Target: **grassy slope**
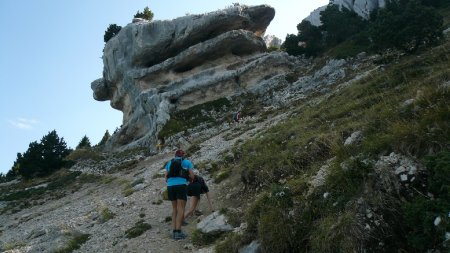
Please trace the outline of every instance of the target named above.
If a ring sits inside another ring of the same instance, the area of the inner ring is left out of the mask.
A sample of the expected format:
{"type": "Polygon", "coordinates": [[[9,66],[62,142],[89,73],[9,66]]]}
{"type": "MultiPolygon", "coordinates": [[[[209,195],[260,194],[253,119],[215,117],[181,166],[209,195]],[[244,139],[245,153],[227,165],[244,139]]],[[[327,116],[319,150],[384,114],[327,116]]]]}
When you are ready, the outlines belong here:
{"type": "MultiPolygon", "coordinates": [[[[373,163],[361,162],[368,159],[374,161],[380,156],[394,152],[411,156],[422,162],[428,154],[439,154],[437,160],[448,161],[450,155],[442,152],[450,149],[450,88],[442,86],[450,80],[450,42],[417,55],[405,56],[397,61],[388,58],[380,61],[389,62],[384,69],[335,94],[316,105],[305,104],[299,105],[292,119],[269,130],[260,137],[248,142],[235,152],[236,164],[233,169],[241,171],[243,180],[251,190],[263,184],[265,190],[246,212],[246,221],[249,225],[248,232],[241,236],[233,235],[218,246],[219,252],[236,251],[236,242],[247,243],[254,238],[259,238],[265,252],[350,252],[365,248],[371,251],[387,251],[401,249],[408,251],[425,251],[429,248],[440,247],[445,231],[450,229],[448,217],[440,227],[433,227],[432,220],[440,214],[445,217],[450,208],[448,198],[432,200],[415,196],[392,196],[386,193],[375,176],[373,163]],[[321,165],[331,157],[337,157],[330,165],[330,175],[325,186],[317,190],[314,194],[307,196],[308,183],[321,165]],[[360,213],[360,198],[366,208],[374,209],[380,218],[381,225],[369,231],[365,230],[361,219],[356,219],[360,213]],[[361,144],[348,147],[343,146],[344,140],[355,130],[363,131],[365,138],[361,144]],[[286,187],[273,184],[287,179],[286,187]],[[324,201],[322,195],[327,191],[332,196],[324,201]],[[413,98],[411,105],[404,103],[413,98]],[[345,170],[339,165],[346,162],[345,170]]],[[[450,176],[448,163],[438,167],[429,167],[428,178],[450,176]]],[[[449,181],[437,183],[430,179],[422,191],[426,195],[428,191],[441,196],[448,196],[434,188],[436,183],[448,190],[449,181]]]]}

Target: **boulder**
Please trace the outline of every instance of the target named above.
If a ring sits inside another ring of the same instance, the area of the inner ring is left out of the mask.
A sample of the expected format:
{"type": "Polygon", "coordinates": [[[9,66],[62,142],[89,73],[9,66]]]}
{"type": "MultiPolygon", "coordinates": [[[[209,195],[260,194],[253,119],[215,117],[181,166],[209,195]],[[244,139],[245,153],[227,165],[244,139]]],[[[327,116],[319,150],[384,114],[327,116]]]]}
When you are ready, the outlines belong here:
{"type": "Polygon", "coordinates": [[[197,224],[197,229],[204,233],[211,234],[219,234],[223,232],[228,232],[233,230],[233,227],[229,224],[227,222],[225,215],[221,214],[217,211],[216,211],[203,219],[202,221],[197,224]]]}
{"type": "Polygon", "coordinates": [[[362,132],[360,131],[355,131],[345,140],[344,145],[345,146],[351,145],[357,143],[358,143],[362,140],[363,136],[362,132]]]}
{"type": "Polygon", "coordinates": [[[120,80],[128,69],[132,67],[150,67],[176,55],[181,52],[194,45],[213,38],[223,33],[234,30],[243,29],[259,34],[263,34],[275,14],[274,8],[265,5],[251,7],[243,6],[235,6],[223,10],[200,15],[189,15],[172,20],[132,23],[126,26],[105,45],[103,58],[104,66],[104,77],[106,80],[114,83],[120,80]]]}

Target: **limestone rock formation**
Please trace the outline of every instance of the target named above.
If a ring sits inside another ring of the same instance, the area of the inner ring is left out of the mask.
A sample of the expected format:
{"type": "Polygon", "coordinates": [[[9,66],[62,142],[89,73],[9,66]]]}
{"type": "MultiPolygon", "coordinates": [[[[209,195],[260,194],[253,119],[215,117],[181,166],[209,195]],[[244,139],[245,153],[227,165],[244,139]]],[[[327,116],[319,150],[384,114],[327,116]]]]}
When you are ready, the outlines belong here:
{"type": "Polygon", "coordinates": [[[110,100],[111,106],[123,112],[123,124],[119,131],[112,136],[107,144],[107,149],[122,149],[138,146],[148,146],[156,142],[156,135],[170,118],[170,114],[178,110],[183,110],[198,104],[256,89],[261,82],[291,69],[296,59],[281,53],[267,54],[265,44],[261,37],[275,14],[274,8],[266,5],[250,6],[236,5],[227,9],[200,15],[190,15],[169,21],[139,22],[128,24],[105,45],[103,59],[104,66],[103,77],[91,83],[95,100],[104,101],[110,100]]]}
{"type": "Polygon", "coordinates": [[[208,234],[219,234],[223,232],[228,232],[233,230],[233,227],[229,224],[228,223],[226,218],[225,215],[221,214],[217,211],[216,211],[203,219],[202,221],[197,224],[197,229],[198,229],[202,232],[208,234]]]}
{"type": "Polygon", "coordinates": [[[321,15],[319,14],[327,8],[327,6],[323,6],[321,7],[320,7],[311,12],[309,16],[304,19],[308,21],[313,25],[316,26],[320,26],[322,24],[320,19],[321,15]]]}
{"type": "Polygon", "coordinates": [[[340,6],[340,8],[346,8],[353,11],[365,19],[368,19],[371,12],[374,10],[385,6],[385,0],[331,0],[330,4],[331,3],[340,6]]]}
{"type": "MultiPolygon", "coordinates": [[[[386,2],[385,0],[330,0],[329,4],[338,5],[341,9],[344,8],[353,11],[363,18],[368,19],[372,11],[376,9],[381,8],[385,6],[386,2]]],[[[326,9],[327,6],[323,6],[313,11],[305,20],[310,21],[312,25],[319,26],[321,25],[320,16],[320,12],[326,9]]]]}

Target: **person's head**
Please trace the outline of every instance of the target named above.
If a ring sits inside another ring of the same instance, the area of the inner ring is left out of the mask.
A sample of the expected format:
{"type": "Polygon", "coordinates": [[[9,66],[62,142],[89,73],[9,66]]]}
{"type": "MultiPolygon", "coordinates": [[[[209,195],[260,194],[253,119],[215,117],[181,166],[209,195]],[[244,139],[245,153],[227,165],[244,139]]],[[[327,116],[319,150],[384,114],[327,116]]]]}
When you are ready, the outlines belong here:
{"type": "Polygon", "coordinates": [[[178,149],[175,153],[175,156],[178,157],[184,157],[186,155],[185,151],[181,150],[182,149],[178,149]]]}

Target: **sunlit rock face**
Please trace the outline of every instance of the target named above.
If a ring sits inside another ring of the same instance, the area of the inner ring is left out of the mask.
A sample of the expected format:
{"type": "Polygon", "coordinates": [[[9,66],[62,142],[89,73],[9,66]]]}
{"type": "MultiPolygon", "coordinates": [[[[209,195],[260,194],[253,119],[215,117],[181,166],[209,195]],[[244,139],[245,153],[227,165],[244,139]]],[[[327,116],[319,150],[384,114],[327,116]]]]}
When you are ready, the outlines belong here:
{"type": "MultiPolygon", "coordinates": [[[[386,4],[386,0],[330,0],[330,4],[336,5],[340,7],[340,9],[345,8],[352,11],[356,13],[360,16],[365,19],[369,18],[371,12],[376,9],[384,7],[386,4]]],[[[307,17],[305,19],[315,26],[321,26],[320,13],[321,12],[326,9],[327,6],[323,6],[316,9],[307,17]]]]}
{"type": "Polygon", "coordinates": [[[371,12],[374,10],[385,6],[385,0],[331,0],[330,3],[340,6],[341,8],[343,7],[353,11],[365,19],[368,19],[371,12]]]}
{"type": "Polygon", "coordinates": [[[292,69],[293,59],[282,53],[265,53],[266,47],[261,37],[275,15],[275,10],[268,5],[252,6],[244,6],[236,5],[223,10],[200,15],[189,15],[171,20],[147,22],[143,21],[135,22],[127,25],[105,45],[103,57],[104,68],[103,78],[93,81],[91,85],[96,101],[110,101],[112,107],[123,112],[123,124],[107,143],[107,149],[123,149],[138,146],[150,146],[155,143],[157,134],[170,118],[170,114],[178,110],[183,110],[198,104],[256,89],[259,84],[271,77],[292,69]]]}

